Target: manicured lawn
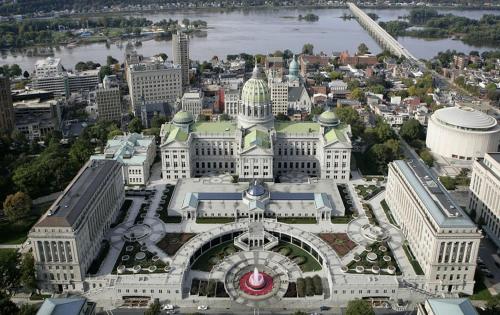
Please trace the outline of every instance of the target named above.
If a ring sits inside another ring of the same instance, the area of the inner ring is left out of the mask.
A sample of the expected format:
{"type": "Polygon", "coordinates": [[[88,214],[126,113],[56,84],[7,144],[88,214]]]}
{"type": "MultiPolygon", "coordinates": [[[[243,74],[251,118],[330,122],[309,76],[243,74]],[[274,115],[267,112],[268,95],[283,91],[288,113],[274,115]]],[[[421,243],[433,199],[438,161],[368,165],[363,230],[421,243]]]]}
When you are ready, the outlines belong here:
{"type": "Polygon", "coordinates": [[[316,224],[317,222],[316,218],[312,217],[278,217],[277,220],[278,222],[290,224],[316,224]]]}
{"type": "Polygon", "coordinates": [[[331,218],[331,222],[334,224],[345,224],[349,223],[352,219],[352,217],[350,216],[346,216],[338,217],[332,216],[331,218]]]}
{"type": "Polygon", "coordinates": [[[303,272],[316,271],[321,270],[322,268],[318,261],[312,256],[307,252],[301,248],[295,245],[286,242],[280,241],[279,245],[272,249],[278,252],[284,248],[289,248],[289,255],[285,255],[293,261],[296,257],[301,257],[305,258],[305,262],[299,265],[299,266],[303,272]]]}
{"type": "Polygon", "coordinates": [[[484,283],[484,277],[481,272],[482,271],[476,270],[474,280],[475,280],[474,291],[473,289],[474,294],[469,297],[472,300],[486,300],[490,299],[492,295],[484,283]]]}
{"type": "Polygon", "coordinates": [[[345,255],[358,245],[350,239],[346,233],[319,233],[319,237],[335,250],[336,253],[341,257],[345,255]]]}
{"type": "Polygon", "coordinates": [[[399,226],[396,222],[389,207],[384,198],[384,200],[381,201],[381,205],[390,223],[399,228],[399,226]]]}
{"type": "Polygon", "coordinates": [[[413,254],[412,254],[411,250],[407,244],[404,244],[403,247],[404,251],[414,270],[417,275],[424,275],[424,273],[420,265],[416,259],[415,259],[413,254]]]}
{"type": "Polygon", "coordinates": [[[234,218],[230,217],[197,217],[196,219],[196,223],[199,224],[221,224],[230,223],[235,221],[234,218]]]}
{"type": "Polygon", "coordinates": [[[2,249],[4,248],[0,249],[0,257],[2,257],[9,254],[9,253],[16,252],[16,250],[14,249],[2,249]]]}
{"type": "Polygon", "coordinates": [[[220,244],[213,247],[201,255],[194,263],[191,268],[193,270],[197,270],[209,272],[212,268],[215,265],[225,257],[239,251],[238,247],[234,247],[233,240],[231,240],[220,244]]]}
{"type": "Polygon", "coordinates": [[[23,219],[17,222],[12,223],[5,218],[0,221],[0,244],[4,244],[8,245],[15,244],[21,244],[27,239],[27,235],[32,226],[37,222],[39,218],[50,206],[53,202],[49,202],[33,206],[32,211],[33,215],[29,217],[23,219]]]}
{"type": "Polygon", "coordinates": [[[46,298],[50,298],[52,296],[49,294],[32,294],[29,299],[32,300],[36,301],[40,301],[46,299],[46,298]]]}

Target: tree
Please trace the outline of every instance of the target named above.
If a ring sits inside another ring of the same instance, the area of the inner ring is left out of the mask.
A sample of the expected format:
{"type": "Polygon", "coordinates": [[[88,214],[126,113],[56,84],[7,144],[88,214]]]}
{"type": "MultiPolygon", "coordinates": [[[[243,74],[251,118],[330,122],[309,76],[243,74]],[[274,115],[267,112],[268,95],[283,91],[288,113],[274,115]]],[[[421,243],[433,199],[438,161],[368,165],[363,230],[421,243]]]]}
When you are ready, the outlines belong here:
{"type": "Polygon", "coordinates": [[[298,297],[305,297],[306,293],[305,288],[306,286],[304,278],[298,278],[296,284],[298,297]]]}
{"type": "Polygon", "coordinates": [[[27,79],[28,79],[30,75],[28,71],[25,70],[23,74],[23,77],[27,79]]]}
{"type": "Polygon", "coordinates": [[[161,314],[161,306],[158,299],[155,299],[154,301],[145,312],[144,315],[157,315],[161,314]]]}
{"type": "Polygon", "coordinates": [[[137,117],[135,117],[129,122],[128,127],[128,131],[132,133],[141,133],[143,126],[141,120],[137,117]]]}
{"type": "Polygon", "coordinates": [[[112,139],[116,136],[118,136],[123,135],[123,134],[122,130],[118,129],[115,129],[109,132],[107,137],[108,139],[112,139]]]}
{"type": "Polygon", "coordinates": [[[486,304],[486,309],[487,315],[499,314],[500,312],[500,295],[498,294],[494,295],[493,295],[488,298],[486,304]]]}
{"type": "Polygon", "coordinates": [[[368,302],[369,301],[356,299],[357,300],[353,300],[349,301],[346,310],[346,315],[375,315],[375,313],[373,309],[371,304],[368,302]]]}
{"type": "Polygon", "coordinates": [[[313,44],[309,43],[305,43],[307,44],[304,44],[302,50],[302,54],[311,55],[313,55],[313,51],[314,47],[313,44]]]}
{"type": "Polygon", "coordinates": [[[357,54],[359,55],[363,55],[369,53],[369,49],[365,43],[361,43],[358,47],[357,50],[357,54]]]}
{"type": "Polygon", "coordinates": [[[279,121],[288,121],[290,120],[288,116],[282,113],[278,113],[276,116],[276,120],[279,121]]]}
{"type": "Polygon", "coordinates": [[[231,120],[231,118],[228,114],[224,113],[220,115],[219,118],[220,121],[227,121],[231,120]]]}
{"type": "Polygon", "coordinates": [[[22,75],[22,71],[19,65],[17,64],[13,64],[10,68],[9,73],[11,77],[15,77],[20,76],[22,75]]]}
{"type": "Polygon", "coordinates": [[[382,143],[390,139],[392,139],[396,138],[396,136],[393,130],[390,126],[389,124],[382,120],[382,118],[377,118],[376,125],[374,129],[375,134],[377,138],[377,143],[382,143]]]}
{"type": "Polygon", "coordinates": [[[94,152],[94,151],[91,145],[89,140],[88,142],[86,138],[81,137],[74,143],[69,151],[68,155],[69,155],[70,159],[76,163],[76,165],[81,166],[88,161],[90,157],[94,152]]]}
{"type": "Polygon", "coordinates": [[[161,128],[162,125],[167,121],[167,117],[165,115],[161,115],[155,114],[151,120],[151,127],[154,128],[161,128]]]}
{"type": "Polygon", "coordinates": [[[75,66],[75,70],[78,71],[85,71],[89,69],[88,65],[86,65],[88,64],[82,61],[78,62],[75,66]]]}
{"type": "Polygon", "coordinates": [[[428,149],[423,149],[419,154],[420,157],[424,162],[427,166],[432,167],[434,162],[434,159],[432,155],[428,149]]]}
{"type": "Polygon", "coordinates": [[[17,269],[18,259],[18,253],[14,250],[8,250],[0,256],[0,285],[3,290],[9,290],[15,287],[19,284],[19,270],[17,269]]]}
{"type": "Polygon", "coordinates": [[[201,122],[208,121],[210,120],[210,117],[209,116],[200,114],[197,119],[201,122]]]}
{"type": "Polygon", "coordinates": [[[365,95],[364,91],[360,88],[354,88],[351,93],[351,98],[355,100],[361,101],[364,100],[365,95]]]}
{"type": "Polygon", "coordinates": [[[22,192],[17,192],[12,195],[8,195],[3,204],[4,213],[11,222],[17,221],[30,215],[31,211],[31,199],[26,193],[22,192]]]}
{"type": "Polygon", "coordinates": [[[400,134],[402,138],[411,143],[411,142],[415,140],[420,139],[424,136],[424,130],[422,126],[417,120],[413,119],[409,119],[403,123],[400,130],[400,134]]]}
{"type": "Polygon", "coordinates": [[[4,292],[0,290],[0,315],[6,315],[17,314],[19,310],[16,304],[11,301],[9,296],[4,292]]]}
{"type": "Polygon", "coordinates": [[[38,311],[38,306],[33,304],[23,304],[19,310],[20,311],[16,314],[19,315],[36,315],[38,311]]]}
{"type": "Polygon", "coordinates": [[[99,76],[101,83],[103,79],[106,75],[112,75],[113,72],[112,71],[111,67],[107,65],[103,66],[102,65],[99,71],[99,76]]]}
{"type": "Polygon", "coordinates": [[[363,133],[364,129],[364,124],[360,117],[358,113],[354,108],[350,107],[336,107],[335,112],[340,121],[351,126],[351,130],[354,137],[358,137],[363,133]]]}
{"type": "Polygon", "coordinates": [[[159,53],[157,56],[161,57],[163,61],[165,61],[169,58],[168,57],[165,53],[159,53]]]}
{"type": "Polygon", "coordinates": [[[28,252],[29,253],[24,254],[21,262],[20,273],[21,273],[20,280],[21,284],[30,290],[33,291],[37,289],[37,283],[35,273],[35,268],[34,266],[35,262],[32,253],[28,252]]]}
{"type": "Polygon", "coordinates": [[[331,80],[342,80],[343,78],[343,73],[341,72],[333,71],[329,73],[329,76],[331,80]]]}
{"type": "Polygon", "coordinates": [[[111,56],[107,56],[106,62],[108,66],[110,66],[118,63],[118,60],[114,58],[111,56]]]}

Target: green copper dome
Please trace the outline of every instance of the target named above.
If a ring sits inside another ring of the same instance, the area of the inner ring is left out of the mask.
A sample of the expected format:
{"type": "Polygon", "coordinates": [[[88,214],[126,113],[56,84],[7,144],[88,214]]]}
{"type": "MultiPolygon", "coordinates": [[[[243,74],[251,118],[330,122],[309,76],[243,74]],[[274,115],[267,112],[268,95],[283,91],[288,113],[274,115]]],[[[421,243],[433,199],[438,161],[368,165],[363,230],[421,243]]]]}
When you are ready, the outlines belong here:
{"type": "Polygon", "coordinates": [[[329,110],[328,110],[324,112],[319,116],[319,123],[324,125],[331,126],[335,126],[339,124],[340,122],[337,116],[333,111],[329,110]]]}
{"type": "Polygon", "coordinates": [[[260,69],[256,66],[253,71],[252,77],[245,83],[242,89],[241,99],[243,103],[247,105],[258,104],[266,104],[270,102],[270,95],[268,87],[267,82],[262,78],[260,69]]]}
{"type": "Polygon", "coordinates": [[[173,120],[174,124],[189,124],[193,122],[194,120],[194,119],[193,115],[189,112],[181,110],[175,114],[173,120]]]}
{"type": "Polygon", "coordinates": [[[296,57],[294,54],[292,61],[290,62],[289,69],[289,77],[293,78],[297,78],[299,74],[299,65],[297,61],[296,57]]]}

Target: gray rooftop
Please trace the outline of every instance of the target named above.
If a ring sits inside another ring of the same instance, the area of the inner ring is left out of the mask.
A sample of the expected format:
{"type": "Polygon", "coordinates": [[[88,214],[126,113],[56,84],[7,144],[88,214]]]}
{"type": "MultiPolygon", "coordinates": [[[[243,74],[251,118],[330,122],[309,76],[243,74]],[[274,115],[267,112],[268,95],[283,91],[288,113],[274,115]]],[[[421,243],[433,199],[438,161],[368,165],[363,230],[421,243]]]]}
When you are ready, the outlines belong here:
{"type": "Polygon", "coordinates": [[[36,315],[76,315],[85,314],[81,312],[86,303],[86,298],[49,298],[45,299],[42,305],[38,311],[36,315]]]}
{"type": "Polygon", "coordinates": [[[397,166],[425,206],[428,212],[440,227],[450,227],[455,228],[459,227],[468,228],[473,228],[476,226],[461,209],[459,205],[454,201],[449,193],[422,162],[413,160],[409,162],[399,160],[394,162],[397,166]]]}
{"type": "Polygon", "coordinates": [[[36,227],[75,227],[75,224],[85,208],[93,199],[98,191],[102,189],[101,184],[106,181],[108,176],[114,172],[120,172],[121,168],[121,164],[113,160],[89,160],[79,172],[70,184],[66,188],[62,195],[53,203],[46,214],[36,225],[36,227]]]}
{"type": "Polygon", "coordinates": [[[487,153],[490,157],[498,163],[500,163],[500,152],[493,152],[495,153],[491,152],[493,153],[487,153]]]}

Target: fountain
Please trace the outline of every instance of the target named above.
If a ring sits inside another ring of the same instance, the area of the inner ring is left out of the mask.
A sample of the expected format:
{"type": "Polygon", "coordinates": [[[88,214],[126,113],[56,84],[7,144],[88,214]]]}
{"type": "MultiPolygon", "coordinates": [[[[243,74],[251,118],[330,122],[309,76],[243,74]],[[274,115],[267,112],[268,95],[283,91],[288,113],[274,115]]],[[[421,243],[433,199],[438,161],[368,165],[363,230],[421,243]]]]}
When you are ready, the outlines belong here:
{"type": "Polygon", "coordinates": [[[255,267],[253,272],[254,273],[250,275],[248,279],[248,284],[251,288],[258,289],[259,289],[265,286],[266,283],[263,275],[258,271],[257,267],[255,267]]]}
{"type": "Polygon", "coordinates": [[[242,275],[240,279],[240,289],[245,293],[254,296],[260,296],[265,295],[271,292],[273,287],[273,280],[271,276],[263,272],[259,272],[257,267],[255,266],[253,271],[250,271],[242,275]]]}

